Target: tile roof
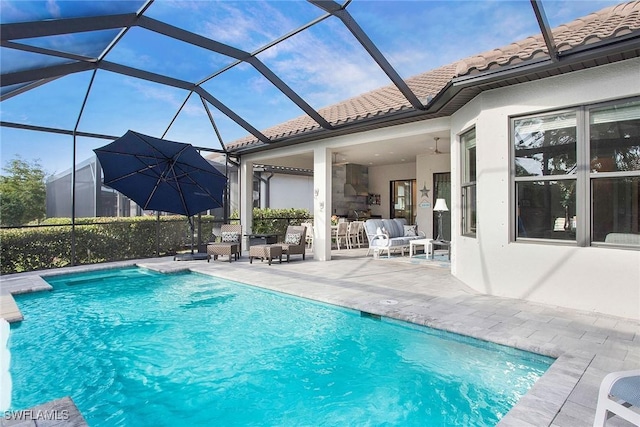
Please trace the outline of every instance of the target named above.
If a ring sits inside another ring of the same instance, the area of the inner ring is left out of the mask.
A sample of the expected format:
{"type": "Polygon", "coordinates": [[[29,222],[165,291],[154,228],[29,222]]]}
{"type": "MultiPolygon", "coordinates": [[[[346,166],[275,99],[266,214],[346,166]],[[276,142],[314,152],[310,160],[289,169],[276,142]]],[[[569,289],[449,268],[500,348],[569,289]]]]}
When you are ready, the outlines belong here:
{"type": "MultiPolygon", "coordinates": [[[[548,50],[541,33],[500,48],[469,57],[406,79],[406,83],[423,104],[440,92],[455,77],[468,76],[533,60],[549,58],[548,50]]],[[[557,49],[560,54],[576,48],[617,38],[640,32],[640,1],[633,1],[609,7],[562,25],[552,30],[557,49]]],[[[392,84],[317,110],[333,126],[338,126],[405,110],[413,110],[412,106],[396,87],[392,84]]],[[[304,115],[261,131],[272,140],[301,135],[323,129],[308,116],[304,115]]],[[[263,145],[252,134],[227,145],[228,150],[234,150],[255,145],[263,145]]]]}

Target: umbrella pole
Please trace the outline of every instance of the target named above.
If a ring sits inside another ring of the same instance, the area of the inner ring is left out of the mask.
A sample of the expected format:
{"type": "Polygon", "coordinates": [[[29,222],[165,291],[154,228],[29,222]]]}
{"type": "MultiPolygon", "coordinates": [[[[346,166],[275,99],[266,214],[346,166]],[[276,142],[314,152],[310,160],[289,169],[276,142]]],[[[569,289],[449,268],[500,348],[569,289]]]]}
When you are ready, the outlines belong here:
{"type": "Polygon", "coordinates": [[[191,239],[191,253],[193,256],[194,252],[194,248],[193,250],[194,244],[194,226],[193,217],[191,216],[190,215],[189,220],[191,239]]]}

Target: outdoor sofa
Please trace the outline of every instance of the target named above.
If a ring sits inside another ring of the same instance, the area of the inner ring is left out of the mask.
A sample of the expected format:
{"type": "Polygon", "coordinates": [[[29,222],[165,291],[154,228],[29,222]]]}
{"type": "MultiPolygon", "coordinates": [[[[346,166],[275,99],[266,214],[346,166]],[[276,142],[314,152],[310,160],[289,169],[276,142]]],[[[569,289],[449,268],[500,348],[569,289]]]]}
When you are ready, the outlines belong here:
{"type": "Polygon", "coordinates": [[[387,251],[387,255],[390,257],[390,250],[401,251],[403,256],[405,249],[409,251],[409,245],[411,240],[424,239],[426,236],[424,232],[417,230],[417,225],[407,225],[406,219],[402,218],[396,218],[392,219],[368,219],[364,224],[369,243],[367,254],[371,251],[387,251]]]}

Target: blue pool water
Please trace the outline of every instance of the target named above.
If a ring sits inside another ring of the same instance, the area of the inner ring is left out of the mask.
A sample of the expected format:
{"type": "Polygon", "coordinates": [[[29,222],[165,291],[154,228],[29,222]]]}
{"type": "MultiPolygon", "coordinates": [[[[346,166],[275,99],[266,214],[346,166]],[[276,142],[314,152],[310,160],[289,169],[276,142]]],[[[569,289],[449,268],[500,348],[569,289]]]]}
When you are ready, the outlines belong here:
{"type": "Polygon", "coordinates": [[[9,342],[13,386],[11,410],[24,409],[69,394],[91,426],[198,425],[242,426],[363,425],[493,426],[549,367],[553,359],[409,324],[366,317],[357,312],[286,296],[209,276],[191,273],[165,275],[142,269],[130,268],[50,278],[54,291],[15,296],[26,320],[12,326],[9,342]]]}

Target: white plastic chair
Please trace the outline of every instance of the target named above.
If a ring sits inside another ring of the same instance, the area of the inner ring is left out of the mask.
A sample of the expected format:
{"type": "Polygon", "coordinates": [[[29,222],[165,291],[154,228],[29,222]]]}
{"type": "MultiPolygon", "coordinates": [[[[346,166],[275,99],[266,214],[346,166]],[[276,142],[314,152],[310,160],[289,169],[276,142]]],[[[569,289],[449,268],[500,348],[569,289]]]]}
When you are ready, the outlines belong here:
{"type": "Polygon", "coordinates": [[[600,386],[596,411],[593,427],[604,427],[608,418],[616,415],[632,423],[637,426],[640,426],[640,413],[634,411],[628,408],[632,406],[640,407],[640,370],[632,370],[609,373],[603,380],[600,386]]]}
{"type": "Polygon", "coordinates": [[[338,222],[335,238],[336,238],[336,241],[337,249],[340,250],[340,241],[344,241],[346,247],[349,248],[348,237],[348,225],[350,225],[346,222],[338,222]]]}
{"type": "Polygon", "coordinates": [[[356,244],[359,249],[361,247],[360,234],[363,227],[363,221],[354,221],[349,223],[348,230],[348,237],[347,244],[348,248],[353,248],[356,244]]]}
{"type": "Polygon", "coordinates": [[[305,235],[307,247],[310,249],[313,247],[314,232],[313,228],[313,224],[308,222],[305,222],[300,224],[307,227],[306,235],[305,235]]]}

